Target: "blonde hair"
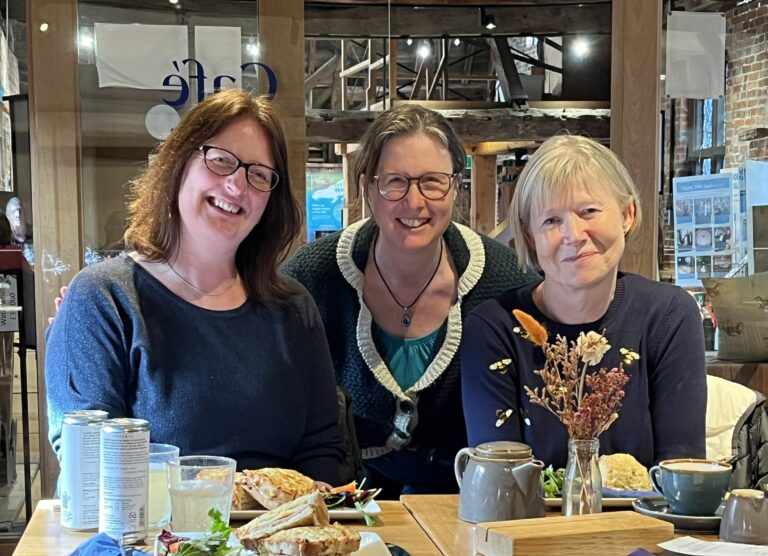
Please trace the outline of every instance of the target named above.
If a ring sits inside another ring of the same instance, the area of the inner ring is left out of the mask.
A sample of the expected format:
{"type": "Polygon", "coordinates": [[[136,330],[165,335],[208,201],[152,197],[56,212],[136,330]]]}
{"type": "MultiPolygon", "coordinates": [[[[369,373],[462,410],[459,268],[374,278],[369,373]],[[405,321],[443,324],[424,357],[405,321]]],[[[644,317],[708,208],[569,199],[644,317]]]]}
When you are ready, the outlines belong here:
{"type": "Polygon", "coordinates": [[[530,229],[530,222],[533,209],[551,204],[552,200],[565,195],[576,186],[582,186],[590,190],[590,183],[595,181],[607,186],[614,195],[622,211],[634,205],[635,213],[634,220],[625,234],[628,239],[640,225],[642,218],[638,191],[626,168],[611,150],[591,139],[580,136],[563,135],[550,138],[543,143],[530,158],[519,176],[510,209],[510,223],[513,228],[516,248],[522,268],[538,267],[537,255],[525,236],[530,229]]]}

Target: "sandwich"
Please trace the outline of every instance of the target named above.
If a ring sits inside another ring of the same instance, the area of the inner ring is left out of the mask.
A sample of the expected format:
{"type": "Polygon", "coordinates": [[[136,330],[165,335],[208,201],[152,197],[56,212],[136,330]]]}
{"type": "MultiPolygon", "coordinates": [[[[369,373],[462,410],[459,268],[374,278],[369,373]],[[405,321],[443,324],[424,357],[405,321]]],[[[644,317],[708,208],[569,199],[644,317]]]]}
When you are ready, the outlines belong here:
{"type": "Polygon", "coordinates": [[[244,487],[245,478],[243,472],[236,472],[235,475],[232,502],[232,510],[238,511],[251,510],[260,510],[264,509],[246,490],[244,487]]]}
{"type": "Polygon", "coordinates": [[[614,490],[626,490],[649,491],[653,490],[649,480],[648,470],[631,455],[623,453],[599,456],[598,463],[602,478],[602,486],[614,490]]]}
{"type": "Polygon", "coordinates": [[[264,556],[344,556],[359,550],[361,538],[359,533],[339,524],[323,526],[309,527],[299,527],[281,531],[261,541],[258,546],[257,553],[264,556]]]}
{"type": "Polygon", "coordinates": [[[314,480],[294,470],[277,468],[263,468],[255,470],[243,470],[242,487],[249,495],[265,508],[274,509],[297,498],[318,490],[314,480]]]}
{"type": "Polygon", "coordinates": [[[310,526],[325,526],[329,525],[328,511],[322,495],[318,492],[314,492],[289,502],[275,509],[269,511],[261,515],[239,528],[234,530],[235,535],[246,548],[257,551],[261,541],[281,531],[296,528],[310,526]]]}

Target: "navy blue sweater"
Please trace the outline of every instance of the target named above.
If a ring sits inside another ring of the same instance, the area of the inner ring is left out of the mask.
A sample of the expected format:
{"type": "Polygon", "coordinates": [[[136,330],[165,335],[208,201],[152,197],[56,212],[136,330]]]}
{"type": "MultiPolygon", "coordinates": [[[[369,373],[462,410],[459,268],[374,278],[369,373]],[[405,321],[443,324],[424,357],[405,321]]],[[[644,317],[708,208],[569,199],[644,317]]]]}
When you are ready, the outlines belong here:
{"type": "Polygon", "coordinates": [[[647,467],[665,458],[705,456],[706,377],[703,331],[699,310],[693,298],[681,288],[648,280],[637,275],[619,273],[615,295],[605,315],[596,322],[577,325],[566,325],[551,321],[538,310],[532,299],[533,284],[509,291],[499,298],[482,304],[467,317],[461,351],[463,401],[470,445],[500,439],[521,441],[532,446],[535,457],[557,467],[564,467],[567,459],[567,433],[564,425],[544,408],[530,403],[522,385],[532,388],[543,385],[541,378],[532,372],[545,366],[542,350],[512,330],[518,324],[510,312],[521,308],[546,326],[552,342],[559,333],[572,342],[581,331],[604,332],[611,347],[599,366],[612,368],[621,362],[620,347],[630,348],[640,354],[640,359],[625,368],[629,377],[618,420],[599,437],[601,454],[630,453],[647,467]],[[489,365],[503,358],[512,358],[507,374],[490,371],[489,365]],[[496,427],[496,410],[512,408],[515,412],[502,426],[496,427]]]}
{"type": "Polygon", "coordinates": [[[341,437],[337,428],[337,406],[333,370],[320,317],[310,296],[298,283],[292,282],[298,293],[275,308],[249,301],[230,311],[211,311],[188,303],[171,292],[132,259],[124,256],[86,268],[77,275],[49,332],[46,357],[46,379],[49,413],[49,439],[58,454],[63,412],[87,408],[107,410],[111,417],[137,417],[149,420],[152,441],[178,445],[182,455],[201,454],[225,455],[237,459],[239,468],[281,466],[297,469],[315,479],[335,482],[342,453],[341,437]]]}

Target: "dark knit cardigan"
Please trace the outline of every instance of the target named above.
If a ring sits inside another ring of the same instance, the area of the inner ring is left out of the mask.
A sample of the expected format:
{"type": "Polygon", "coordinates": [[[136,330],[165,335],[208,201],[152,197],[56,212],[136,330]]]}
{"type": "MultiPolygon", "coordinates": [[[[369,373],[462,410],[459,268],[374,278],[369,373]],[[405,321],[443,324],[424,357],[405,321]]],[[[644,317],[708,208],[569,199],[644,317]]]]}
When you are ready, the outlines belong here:
{"type": "Polygon", "coordinates": [[[377,457],[398,448],[387,444],[394,429],[393,423],[398,402],[409,399],[417,404],[418,422],[408,443],[412,447],[445,448],[450,454],[467,443],[460,388],[460,358],[458,353],[463,319],[472,309],[485,300],[496,297],[511,287],[529,282],[535,277],[521,272],[514,251],[492,240],[478,235],[465,226],[451,224],[444,235],[446,246],[454,261],[459,276],[458,299],[437,335],[430,365],[421,379],[405,392],[400,390],[377,351],[371,337],[371,315],[366,306],[361,307],[363,276],[371,244],[378,230],[371,219],[350,226],[341,232],[323,237],[300,248],[282,270],[303,284],[315,299],[324,324],[338,383],[352,399],[357,436],[365,458],[377,457]]]}

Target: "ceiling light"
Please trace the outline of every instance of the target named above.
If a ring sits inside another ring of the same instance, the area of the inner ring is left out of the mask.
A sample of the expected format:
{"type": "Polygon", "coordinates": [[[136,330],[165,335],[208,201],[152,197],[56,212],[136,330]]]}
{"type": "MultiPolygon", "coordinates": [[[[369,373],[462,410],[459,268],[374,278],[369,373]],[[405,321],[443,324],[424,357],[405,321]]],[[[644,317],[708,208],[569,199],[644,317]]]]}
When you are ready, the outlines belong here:
{"type": "Polygon", "coordinates": [[[79,42],[80,46],[87,49],[87,48],[91,48],[93,46],[94,40],[92,36],[86,34],[82,34],[79,38],[79,42]]]}
{"type": "Polygon", "coordinates": [[[246,46],[246,50],[249,54],[255,58],[259,57],[260,51],[260,46],[258,42],[250,41],[249,42],[246,46]]]}
{"type": "Polygon", "coordinates": [[[582,58],[588,54],[590,49],[589,44],[585,39],[579,38],[574,41],[573,46],[573,53],[578,57],[582,58]]]}
{"type": "Polygon", "coordinates": [[[411,46],[413,42],[412,38],[408,37],[406,40],[406,44],[409,46],[411,46]]]}
{"type": "Polygon", "coordinates": [[[453,42],[455,46],[459,46],[461,42],[459,38],[455,38],[453,42]]]}
{"type": "Polygon", "coordinates": [[[481,7],[480,10],[480,25],[488,30],[492,30],[496,28],[496,23],[495,16],[491,14],[486,14],[485,8],[481,7]]]}
{"type": "Polygon", "coordinates": [[[178,4],[179,0],[169,0],[170,3],[174,5],[177,4],[178,4]]]}
{"type": "Polygon", "coordinates": [[[430,44],[424,43],[423,43],[418,47],[417,52],[418,56],[422,58],[426,58],[430,56],[431,52],[431,49],[429,45],[430,44]]]}
{"type": "Polygon", "coordinates": [[[49,24],[45,22],[44,22],[40,24],[39,29],[42,32],[47,32],[49,28],[49,24]]]}

